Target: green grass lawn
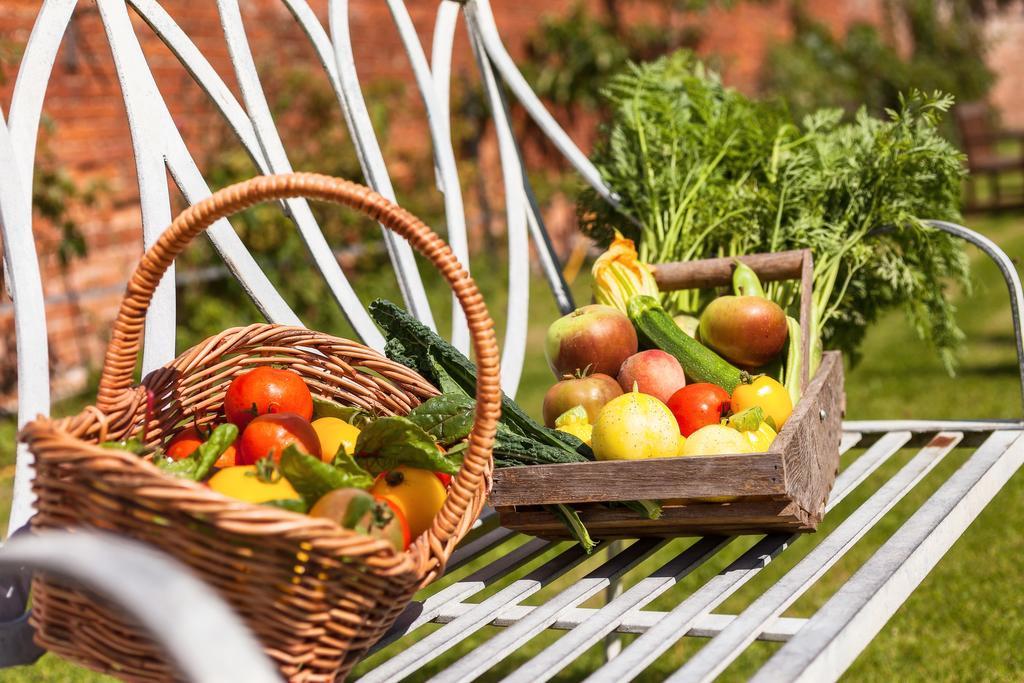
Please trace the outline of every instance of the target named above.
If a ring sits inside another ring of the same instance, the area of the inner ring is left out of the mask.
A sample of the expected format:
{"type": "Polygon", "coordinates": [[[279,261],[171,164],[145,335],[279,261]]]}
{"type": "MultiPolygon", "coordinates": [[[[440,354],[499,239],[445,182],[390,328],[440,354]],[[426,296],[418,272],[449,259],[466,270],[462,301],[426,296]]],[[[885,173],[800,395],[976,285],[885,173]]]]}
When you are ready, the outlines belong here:
{"type": "MultiPolygon", "coordinates": [[[[1016,681],[1024,679],[1024,598],[1024,571],[1019,560],[1024,554],[1024,475],[1017,473],[845,675],[850,681],[1016,681]]],[[[961,302],[961,320],[969,338],[957,378],[950,380],[933,354],[917,340],[900,312],[888,314],[868,335],[862,363],[847,374],[848,416],[852,419],[881,418],[973,418],[1016,417],[1021,415],[1012,332],[1005,291],[996,268],[977,257],[975,295],[961,302]]],[[[785,615],[810,616],[966,458],[969,450],[956,449],[785,615]]],[[[555,309],[537,281],[535,287],[528,361],[518,399],[531,413],[538,414],[540,400],[551,380],[540,351],[546,323],[555,317],[555,309]]],[[[807,535],[717,610],[723,613],[737,613],[790,568],[823,537],[807,535]]],[[[650,609],[668,609],[746,549],[756,539],[742,539],[654,602],[650,609]]],[[[34,667],[0,672],[0,680],[63,681],[99,680],[103,679],[47,655],[34,667]]],[[[914,454],[907,449],[858,488],[823,522],[823,530],[831,530],[914,454]]],[[[1019,217],[985,220],[980,226],[1015,259],[1024,253],[1024,221],[1019,217]]],[[[757,643],[725,672],[720,681],[744,680],[777,650],[778,644],[757,643]]],[[[657,681],[688,658],[702,643],[688,638],[672,648],[640,678],[657,681]]],[[[497,679],[561,636],[561,632],[546,632],[486,674],[485,680],[497,679]]],[[[595,567],[604,557],[600,552],[526,602],[539,604],[595,567]]],[[[425,672],[436,673],[497,632],[489,626],[431,664],[425,672]]],[[[12,470],[11,437],[13,428],[9,422],[0,422],[1,497],[6,495],[12,470]]],[[[560,681],[580,680],[601,661],[596,647],[555,677],[560,681]]],[[[624,578],[627,586],[691,542],[680,538],[624,578]]],[[[442,585],[459,578],[522,541],[514,541],[441,580],[442,585]]],[[[382,660],[402,646],[396,644],[369,659],[360,670],[382,660]]],[[[505,303],[499,295],[488,299],[497,318],[505,303]]],[[[477,601],[508,584],[508,579],[472,599],[477,601]]],[[[862,451],[854,450],[844,460],[844,467],[862,451]]],[[[525,566],[525,571],[543,562],[547,555],[525,566]]],[[[596,598],[584,606],[599,606],[596,598]]],[[[5,515],[7,498],[0,502],[5,515]]]]}

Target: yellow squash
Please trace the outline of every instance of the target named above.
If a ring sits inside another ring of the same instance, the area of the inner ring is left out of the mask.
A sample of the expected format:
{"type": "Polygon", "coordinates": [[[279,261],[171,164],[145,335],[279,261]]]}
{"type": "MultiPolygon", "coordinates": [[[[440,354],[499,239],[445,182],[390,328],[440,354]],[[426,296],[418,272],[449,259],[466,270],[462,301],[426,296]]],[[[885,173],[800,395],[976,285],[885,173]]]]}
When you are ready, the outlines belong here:
{"type": "Polygon", "coordinates": [[[562,413],[555,421],[555,429],[575,436],[590,447],[592,441],[593,427],[589,422],[588,414],[582,405],[578,405],[562,413]]]}

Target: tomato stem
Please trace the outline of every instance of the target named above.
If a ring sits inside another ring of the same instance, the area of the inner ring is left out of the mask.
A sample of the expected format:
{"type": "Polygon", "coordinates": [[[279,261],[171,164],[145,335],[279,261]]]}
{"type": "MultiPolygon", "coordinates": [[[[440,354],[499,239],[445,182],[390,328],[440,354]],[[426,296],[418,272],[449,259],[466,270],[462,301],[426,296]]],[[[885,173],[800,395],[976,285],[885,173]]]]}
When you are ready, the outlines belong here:
{"type": "Polygon", "coordinates": [[[272,457],[267,456],[256,461],[254,475],[260,481],[266,483],[277,483],[283,477],[272,457]]]}

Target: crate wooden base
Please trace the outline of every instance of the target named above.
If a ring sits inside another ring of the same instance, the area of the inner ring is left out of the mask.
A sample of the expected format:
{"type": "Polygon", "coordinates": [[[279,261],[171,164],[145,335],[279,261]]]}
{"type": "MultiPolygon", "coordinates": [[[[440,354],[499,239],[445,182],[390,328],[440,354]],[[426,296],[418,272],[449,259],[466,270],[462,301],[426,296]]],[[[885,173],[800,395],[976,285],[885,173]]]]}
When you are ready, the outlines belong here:
{"type": "Polygon", "coordinates": [[[503,526],[539,537],[556,539],[569,537],[561,522],[541,506],[555,503],[574,504],[594,539],[778,532],[806,532],[815,530],[823,515],[825,504],[837,474],[844,402],[842,358],[838,352],[826,352],[813,380],[769,451],[762,453],[531,466],[495,470],[491,502],[498,512],[503,526]],[[592,503],[641,499],[667,501],[662,518],[648,521],[639,514],[623,507],[596,506],[592,503]]]}

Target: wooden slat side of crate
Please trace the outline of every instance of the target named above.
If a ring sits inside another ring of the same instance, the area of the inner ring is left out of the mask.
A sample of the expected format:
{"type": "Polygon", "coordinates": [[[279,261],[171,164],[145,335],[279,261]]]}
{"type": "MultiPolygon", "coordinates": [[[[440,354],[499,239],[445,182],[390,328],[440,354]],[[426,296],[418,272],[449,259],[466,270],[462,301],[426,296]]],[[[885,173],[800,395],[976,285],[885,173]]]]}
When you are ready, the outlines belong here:
{"type": "Polygon", "coordinates": [[[838,472],[842,421],[845,409],[844,380],[842,358],[840,352],[826,352],[814,378],[809,385],[805,398],[798,402],[790,419],[773,444],[773,449],[778,449],[784,459],[785,487],[789,498],[803,510],[812,525],[816,527],[824,515],[825,506],[838,472]]]}
{"type": "MultiPolygon", "coordinates": [[[[772,532],[812,532],[815,527],[802,509],[794,503],[783,500],[748,500],[743,502],[720,503],[701,502],[690,504],[664,506],[662,517],[657,520],[647,520],[631,510],[624,508],[590,507],[579,510],[580,517],[593,539],[610,539],[652,537],[668,537],[716,534],[730,535],[772,532]]],[[[567,540],[571,538],[566,526],[545,509],[536,507],[512,508],[498,507],[501,525],[520,532],[551,540],[567,540]]]]}
{"type": "Polygon", "coordinates": [[[781,453],[770,452],[753,455],[728,455],[682,458],[607,461],[514,467],[495,470],[490,502],[494,507],[509,506],[603,502],[642,499],[661,499],[681,498],[692,499],[749,496],[785,496],[784,459],[781,453]]]}
{"type": "Polygon", "coordinates": [[[496,469],[490,503],[499,511],[502,526],[546,538],[568,538],[561,521],[539,506],[556,503],[586,503],[643,499],[674,500],[682,504],[667,504],[660,520],[647,520],[629,509],[592,506],[581,507],[581,517],[594,538],[625,538],[645,536],[672,536],[711,533],[735,534],[780,531],[813,531],[819,522],[838,467],[843,405],[843,371],[841,354],[828,351],[798,406],[768,453],[585,463],[496,469]]]}

